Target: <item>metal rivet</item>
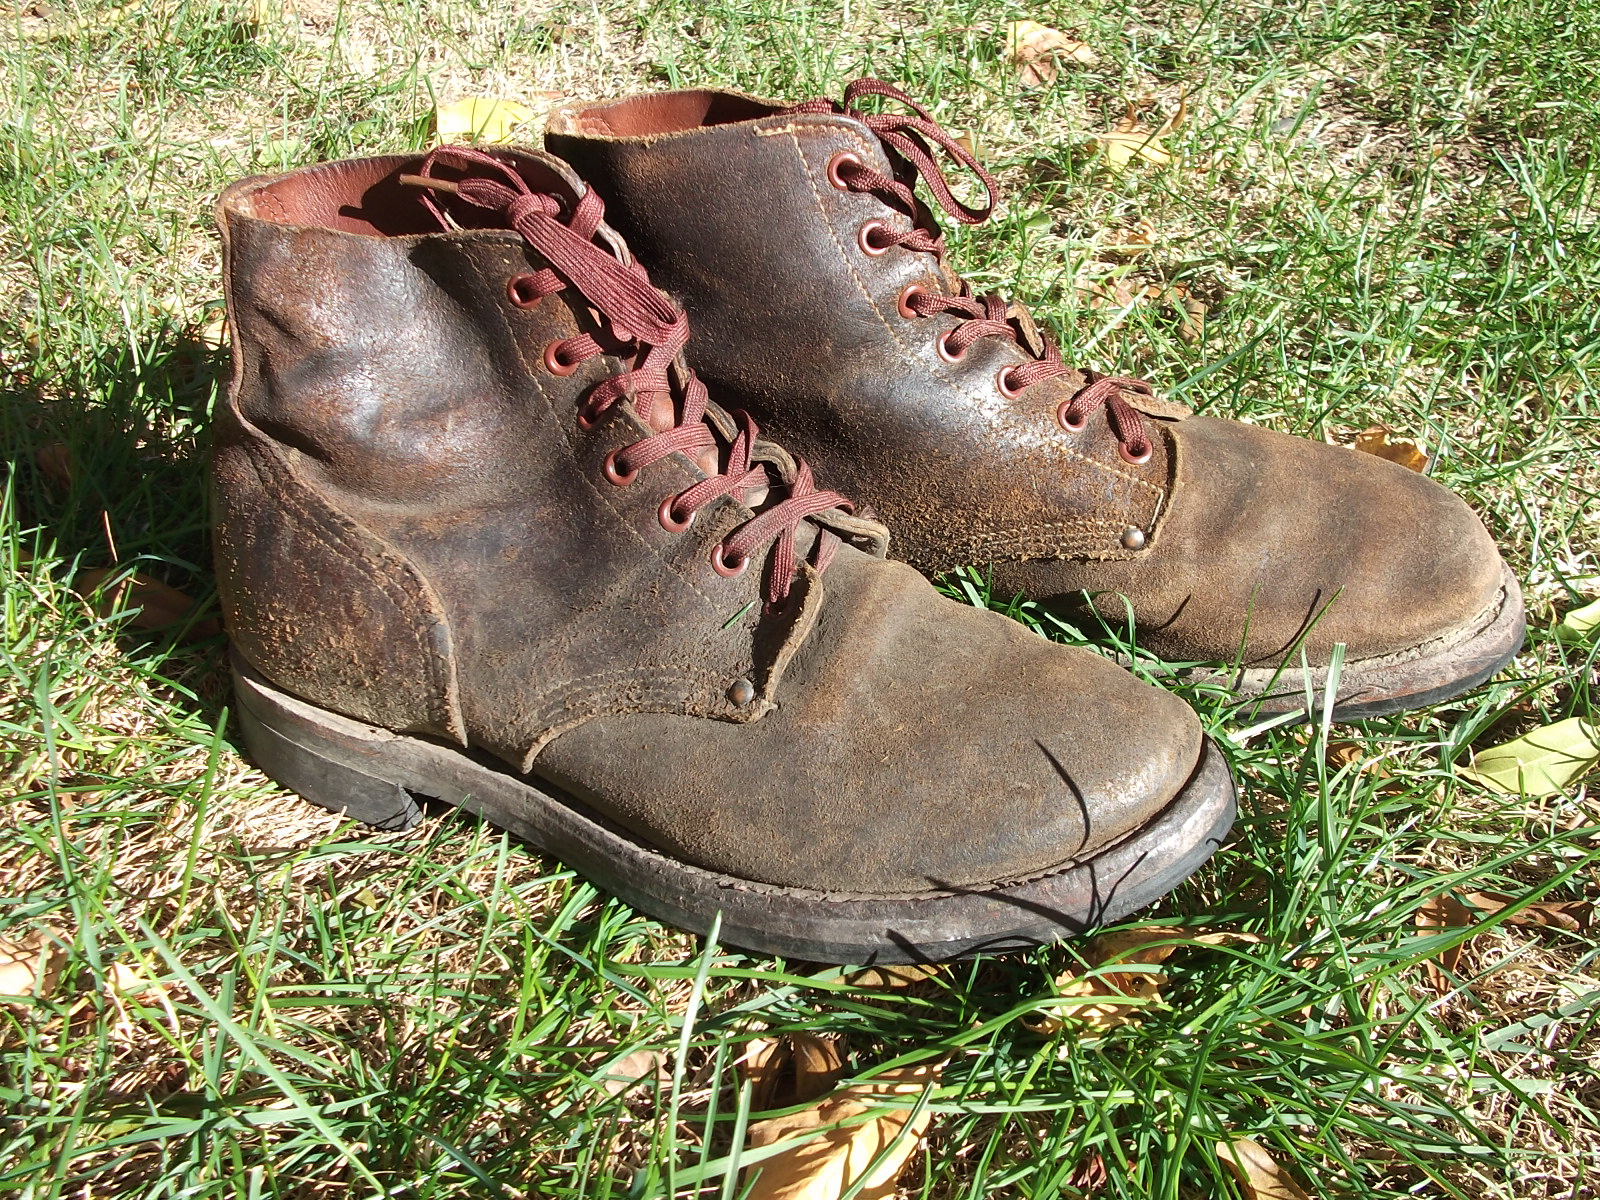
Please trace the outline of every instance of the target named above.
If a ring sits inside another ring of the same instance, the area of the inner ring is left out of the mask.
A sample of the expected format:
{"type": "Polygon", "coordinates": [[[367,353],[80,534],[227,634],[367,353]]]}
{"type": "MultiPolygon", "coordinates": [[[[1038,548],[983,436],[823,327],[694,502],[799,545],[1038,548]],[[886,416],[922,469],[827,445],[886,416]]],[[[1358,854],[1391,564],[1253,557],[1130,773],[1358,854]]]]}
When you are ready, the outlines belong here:
{"type": "Polygon", "coordinates": [[[750,680],[741,678],[732,683],[727,690],[727,696],[730,702],[738,707],[743,707],[751,703],[755,697],[755,690],[750,680]]]}
{"type": "Polygon", "coordinates": [[[1146,543],[1146,535],[1144,531],[1136,527],[1129,527],[1123,531],[1120,540],[1122,547],[1130,551],[1137,551],[1143,549],[1146,543]]]}

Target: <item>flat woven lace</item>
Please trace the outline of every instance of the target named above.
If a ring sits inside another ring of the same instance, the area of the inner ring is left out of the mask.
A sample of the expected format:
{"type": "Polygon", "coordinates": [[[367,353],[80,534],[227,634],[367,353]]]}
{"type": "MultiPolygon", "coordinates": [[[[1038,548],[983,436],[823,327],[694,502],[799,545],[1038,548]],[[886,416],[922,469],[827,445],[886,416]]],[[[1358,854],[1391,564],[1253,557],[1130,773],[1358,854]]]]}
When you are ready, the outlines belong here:
{"type": "MultiPolygon", "coordinates": [[[[885,146],[895,175],[886,175],[852,158],[842,160],[833,170],[849,190],[873,195],[912,220],[912,229],[897,232],[881,226],[867,236],[874,249],[902,248],[931,254],[942,264],[946,249],[945,239],[930,210],[918,200],[914,188],[920,177],[940,209],[959,224],[978,225],[989,219],[998,198],[998,182],[962,144],[936,123],[929,112],[901,89],[875,78],[860,78],[847,85],[842,102],[820,97],[782,110],[782,114],[843,114],[866,125],[885,146]],[[979,208],[962,203],[953,193],[936,156],[934,147],[980,179],[986,200],[979,208]],[[913,112],[864,113],[853,106],[860,96],[879,96],[909,107],[913,112]]],[[[950,357],[958,358],[973,344],[984,337],[1006,338],[1031,355],[1031,361],[1009,369],[1002,378],[1011,393],[1069,371],[1052,339],[1040,329],[1041,352],[1033,355],[1018,326],[1008,318],[1008,304],[994,295],[974,296],[969,284],[961,280],[955,296],[915,290],[903,300],[906,307],[924,317],[950,313],[963,319],[943,340],[950,357]]],[[[1123,389],[1153,396],[1150,385],[1139,379],[1081,371],[1086,384],[1059,408],[1060,423],[1076,430],[1102,405],[1114,435],[1133,457],[1141,459],[1150,452],[1151,441],[1143,416],[1120,396],[1123,389]]]]}
{"type": "MultiPolygon", "coordinates": [[[[762,592],[769,605],[780,606],[788,595],[795,572],[795,529],[806,518],[835,509],[853,513],[853,505],[840,493],[816,488],[809,465],[795,458],[792,470],[768,455],[752,461],[758,446],[758,425],[742,410],[731,414],[738,432],[724,444],[708,418],[708,391],[692,371],[672,369],[690,334],[686,315],[653,287],[640,264],[622,261],[594,239],[603,216],[604,204],[590,188],[569,207],[556,195],[535,191],[513,166],[482,151],[446,145],[425,157],[413,181],[427,188],[419,197],[444,229],[452,227],[432,192],[448,194],[519,233],[551,266],[516,279],[520,299],[529,304],[572,286],[605,318],[599,337],[585,333],[556,342],[545,352],[565,370],[598,355],[609,354],[632,362],[632,368],[604,379],[589,391],[578,418],[587,427],[625,398],[630,398],[640,419],[649,425],[658,402],[672,406],[673,426],[618,450],[608,459],[607,473],[614,483],[630,484],[640,470],[679,452],[693,458],[713,450],[724,467],[669,499],[661,513],[681,526],[718,497],[731,496],[744,503],[747,489],[780,487],[788,494],[734,529],[718,546],[723,573],[734,574],[773,538],[762,592]],[[463,176],[443,179],[434,173],[441,166],[463,176]]],[[[819,572],[826,568],[840,541],[833,532],[818,526],[810,561],[819,572]]]]}

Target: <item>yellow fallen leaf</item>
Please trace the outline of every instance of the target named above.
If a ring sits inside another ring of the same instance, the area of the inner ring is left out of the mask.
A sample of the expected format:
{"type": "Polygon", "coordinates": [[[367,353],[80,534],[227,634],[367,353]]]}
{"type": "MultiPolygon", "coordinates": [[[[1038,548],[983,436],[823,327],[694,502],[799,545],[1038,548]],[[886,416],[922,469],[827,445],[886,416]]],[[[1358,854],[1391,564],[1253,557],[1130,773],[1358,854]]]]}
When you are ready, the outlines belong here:
{"type": "Polygon", "coordinates": [[[777,1037],[757,1038],[748,1043],[737,1065],[752,1084],[751,1108],[756,1111],[785,1107],[811,1101],[833,1089],[843,1072],[843,1058],[839,1040],[805,1033],[796,1033],[777,1037]]]}
{"type": "Polygon", "coordinates": [[[230,332],[225,309],[218,308],[210,313],[204,323],[197,325],[191,335],[198,344],[212,350],[220,350],[229,344],[230,332]]]}
{"type": "Polygon", "coordinates": [[[1354,450],[1388,460],[1415,472],[1425,472],[1431,459],[1422,444],[1417,440],[1397,435],[1392,429],[1383,425],[1374,425],[1357,435],[1353,443],[1354,450]]]}
{"type": "Polygon", "coordinates": [[[1006,35],[1006,51],[1008,59],[1017,67],[1019,83],[1027,87],[1041,86],[1053,82],[1058,72],[1058,64],[1063,62],[1092,67],[1100,62],[1098,55],[1085,43],[1059,31],[1032,20],[1022,20],[1009,24],[1006,35]]]}
{"type": "Polygon", "coordinates": [[[1311,1200],[1311,1198],[1259,1143],[1247,1138],[1237,1138],[1227,1142],[1218,1143],[1216,1149],[1218,1159],[1237,1178],[1247,1200],[1311,1200]]]}
{"type": "Polygon", "coordinates": [[[749,1168],[746,1200],[836,1200],[860,1181],[860,1200],[882,1200],[894,1194],[894,1180],[915,1151],[932,1115],[925,1107],[913,1120],[913,1099],[938,1082],[941,1068],[938,1063],[887,1071],[869,1081],[842,1090],[799,1112],[755,1123],[749,1127],[747,1145],[755,1149],[794,1140],[795,1145],[749,1168]],[[904,1106],[880,1108],[884,1100],[899,1097],[904,1106]],[[882,1155],[879,1165],[868,1173],[868,1166],[882,1155]]]}
{"type": "Polygon", "coordinates": [[[107,981],[111,991],[120,996],[135,996],[149,989],[150,985],[137,970],[121,962],[112,964],[107,981]]]}
{"type": "Polygon", "coordinates": [[[59,973],[59,956],[53,939],[41,930],[20,939],[0,938],[0,995],[43,998],[52,991],[59,973]]]}
{"type": "Polygon", "coordinates": [[[436,112],[437,141],[444,143],[471,141],[486,142],[507,142],[517,128],[533,120],[535,116],[533,110],[515,101],[480,98],[470,98],[439,106],[436,112]]]}
{"type": "Polygon", "coordinates": [[[1541,797],[1558,795],[1600,761],[1600,733],[1593,724],[1583,718],[1573,717],[1538,729],[1500,745],[1475,754],[1472,765],[1458,770],[1459,774],[1502,793],[1541,797]]]}
{"type": "Polygon", "coordinates": [[[1140,124],[1135,106],[1130,103],[1123,118],[1107,133],[1096,135],[1101,144],[1111,170],[1119,174],[1135,161],[1141,159],[1160,165],[1167,165],[1174,161],[1174,155],[1162,145],[1161,139],[1184,123],[1187,111],[1187,95],[1183,95],[1171,117],[1155,130],[1151,130],[1140,124]]]}
{"type": "Polygon", "coordinates": [[[1600,598],[1590,603],[1567,612],[1556,627],[1557,637],[1565,641],[1583,641],[1600,625],[1600,598]]]}
{"type": "Polygon", "coordinates": [[[1137,159],[1143,159],[1159,165],[1167,165],[1173,161],[1173,155],[1161,145],[1158,135],[1136,127],[1125,130],[1120,129],[1096,136],[1102,144],[1109,165],[1115,173],[1120,173],[1137,159]]]}

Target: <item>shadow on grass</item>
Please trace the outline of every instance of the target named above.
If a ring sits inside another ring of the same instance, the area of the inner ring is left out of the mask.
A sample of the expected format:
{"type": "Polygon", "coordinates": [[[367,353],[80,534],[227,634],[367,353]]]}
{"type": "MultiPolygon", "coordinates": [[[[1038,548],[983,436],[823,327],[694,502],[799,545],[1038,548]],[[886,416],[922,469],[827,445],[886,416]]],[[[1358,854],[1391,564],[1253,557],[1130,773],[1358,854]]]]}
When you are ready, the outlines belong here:
{"type": "Polygon", "coordinates": [[[204,632],[216,609],[208,532],[207,465],[211,405],[226,383],[228,354],[169,328],[144,345],[109,346],[83,358],[41,354],[39,360],[56,359],[55,367],[0,365],[0,451],[8,464],[12,506],[5,538],[16,542],[19,565],[44,559],[60,562],[51,574],[84,595],[94,592],[86,573],[109,568],[115,578],[136,572],[195,599],[188,618],[167,628],[141,629],[131,620],[121,626],[116,639],[125,656],[142,670],[181,684],[170,693],[174,703],[195,707],[214,725],[228,696],[224,640],[204,632]]]}

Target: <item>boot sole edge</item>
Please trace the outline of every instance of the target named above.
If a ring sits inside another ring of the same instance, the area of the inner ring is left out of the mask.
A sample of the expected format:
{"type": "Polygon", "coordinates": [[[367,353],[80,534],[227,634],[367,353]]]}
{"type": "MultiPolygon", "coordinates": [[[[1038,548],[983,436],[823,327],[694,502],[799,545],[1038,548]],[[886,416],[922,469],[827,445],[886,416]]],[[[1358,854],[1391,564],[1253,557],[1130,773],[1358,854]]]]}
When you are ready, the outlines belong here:
{"type": "MultiPolygon", "coordinates": [[[[1339,722],[1368,719],[1442,702],[1472,689],[1498,674],[1520,651],[1525,637],[1525,612],[1520,587],[1508,568],[1502,566],[1502,587],[1495,603],[1460,629],[1394,654],[1344,660],[1331,719],[1339,722]]],[[[1241,700],[1255,700],[1248,710],[1251,715],[1270,716],[1298,711],[1304,721],[1314,718],[1324,706],[1328,672],[1326,666],[1310,669],[1312,689],[1309,708],[1304,686],[1292,691],[1288,686],[1305,678],[1304,669],[1286,665],[1281,668],[1246,668],[1232,676],[1233,691],[1241,700]]]]}
{"type": "Polygon", "coordinates": [[[596,885],[656,919],[704,935],[721,912],[720,937],[730,946],[807,961],[849,964],[928,962],[1029,948],[1118,920],[1169,893],[1213,855],[1231,828],[1235,813],[1235,784],[1218,748],[1207,739],[1189,781],[1164,810],[1136,832],[1090,859],[1022,881],[981,888],[939,887],[917,896],[849,896],[767,885],[701,868],[661,853],[548,785],[444,744],[382,730],[316,707],[276,689],[234,654],[233,671],[240,721],[249,755],[271,778],[322,807],[391,831],[410,828],[422,818],[414,796],[433,796],[483,817],[570,866],[596,885]]]}

